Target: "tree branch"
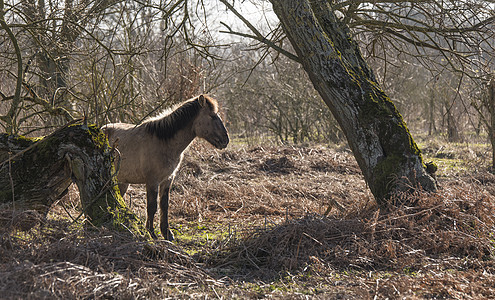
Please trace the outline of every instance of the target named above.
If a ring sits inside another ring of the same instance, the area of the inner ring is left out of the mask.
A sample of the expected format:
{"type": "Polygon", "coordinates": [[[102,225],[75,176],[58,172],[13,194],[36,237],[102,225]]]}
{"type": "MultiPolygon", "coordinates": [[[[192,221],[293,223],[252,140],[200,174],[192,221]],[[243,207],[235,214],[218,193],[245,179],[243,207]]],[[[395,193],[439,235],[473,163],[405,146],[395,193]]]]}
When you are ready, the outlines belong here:
{"type": "Polygon", "coordinates": [[[300,63],[300,61],[298,57],[273,43],[271,40],[264,38],[265,37],[260,38],[257,36],[239,32],[231,30],[233,29],[223,22],[219,22],[228,29],[225,31],[221,30],[220,33],[226,33],[251,39],[256,40],[264,44],[287,57],[292,60],[300,63]]]}
{"type": "Polygon", "coordinates": [[[9,134],[16,133],[17,130],[15,122],[15,117],[17,113],[17,109],[21,100],[21,90],[23,78],[22,57],[21,51],[15,36],[5,21],[4,2],[3,0],[0,0],[0,25],[7,33],[14,47],[17,59],[17,79],[15,92],[14,97],[9,110],[6,116],[2,116],[2,119],[7,122],[6,131],[9,134]]]}
{"type": "Polygon", "coordinates": [[[228,29],[228,31],[219,31],[222,33],[227,33],[256,40],[264,44],[278,52],[286,56],[290,59],[300,63],[300,59],[295,55],[291,53],[276,45],[272,41],[268,39],[264,36],[245,18],[229,3],[225,0],[220,0],[223,4],[241,20],[255,35],[251,35],[238,32],[232,30],[229,26],[222,22],[220,23],[228,29]]]}

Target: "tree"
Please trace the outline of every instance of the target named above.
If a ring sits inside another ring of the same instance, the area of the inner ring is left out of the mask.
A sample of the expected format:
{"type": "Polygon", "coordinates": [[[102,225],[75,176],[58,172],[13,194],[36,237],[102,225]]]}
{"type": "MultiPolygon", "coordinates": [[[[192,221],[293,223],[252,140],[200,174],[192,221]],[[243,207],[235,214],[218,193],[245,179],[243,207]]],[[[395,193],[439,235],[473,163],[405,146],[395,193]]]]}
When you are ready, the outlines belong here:
{"type": "Polygon", "coordinates": [[[201,70],[188,60],[191,46],[197,40],[189,31],[187,0],[168,1],[158,4],[148,1],[90,1],[82,0],[60,1],[13,1],[4,3],[0,0],[0,10],[2,18],[0,40],[0,73],[1,125],[9,133],[25,134],[35,131],[45,134],[51,126],[58,126],[77,117],[86,116],[97,123],[119,120],[138,122],[153,109],[159,109],[161,105],[181,101],[186,97],[197,93],[198,82],[190,82],[188,78],[201,70]]]}
{"type": "Polygon", "coordinates": [[[277,140],[282,143],[338,143],[343,141],[343,137],[338,125],[317,93],[312,86],[303,68],[286,57],[280,57],[273,61],[265,60],[259,62],[254,70],[250,66],[256,63],[259,58],[254,55],[239,57],[228,66],[234,73],[229,81],[225,83],[217,93],[218,99],[229,99],[225,104],[226,112],[226,119],[229,123],[229,132],[242,138],[249,142],[260,143],[260,138],[277,140]]]}
{"type": "Polygon", "coordinates": [[[427,174],[420,152],[395,106],[379,86],[374,75],[362,57],[358,45],[352,41],[348,28],[339,21],[327,3],[318,1],[314,2],[290,0],[272,0],[274,10],[282,24],[284,30],[313,84],[339,123],[346,137],[367,182],[378,203],[384,205],[390,196],[400,191],[405,191],[418,185],[428,191],[436,191],[436,185],[432,177],[427,174]]]}
{"type": "Polygon", "coordinates": [[[473,101],[471,104],[478,112],[481,118],[480,120],[484,125],[487,129],[488,133],[488,138],[492,147],[492,160],[491,171],[495,173],[495,80],[493,77],[489,82],[485,90],[482,90],[479,94],[477,101],[473,101]]]}
{"type": "MultiPolygon", "coordinates": [[[[416,97],[425,103],[421,115],[430,116],[434,112],[441,117],[441,124],[450,142],[459,142],[462,138],[461,132],[462,126],[470,126],[479,134],[480,124],[484,124],[487,131],[491,134],[489,122],[481,121],[487,117],[482,114],[488,111],[478,109],[484,105],[482,98],[477,96],[485,92],[493,73],[493,58],[495,57],[494,38],[495,33],[493,24],[495,8],[492,0],[470,0],[448,1],[441,0],[423,1],[338,1],[333,1],[332,9],[337,10],[344,16],[343,21],[351,28],[361,41],[366,55],[382,65],[379,76],[383,82],[392,81],[401,75],[405,63],[419,66],[423,70],[420,78],[413,78],[414,81],[427,80],[426,86],[431,93],[430,101],[416,97]]],[[[434,128],[434,120],[431,116],[426,121],[431,125],[430,130],[434,128]]],[[[416,100],[410,99],[408,103],[416,100]]]]}
{"type": "MultiPolygon", "coordinates": [[[[457,124],[452,110],[458,106],[463,113],[469,111],[460,91],[467,79],[478,80],[486,76],[480,71],[490,65],[494,52],[492,40],[494,32],[491,27],[494,19],[492,1],[474,1],[470,0],[454,1],[433,0],[429,1],[371,1],[367,0],[349,1],[345,0],[313,1],[271,1],[282,26],[268,24],[269,33],[262,33],[245,18],[226,0],[219,0],[243,21],[252,33],[248,34],[227,28],[228,33],[258,41],[266,49],[272,49],[302,64],[322,97],[338,120],[345,134],[368,183],[378,201],[395,190],[403,190],[399,186],[387,184],[393,178],[404,178],[412,185],[423,182],[423,188],[434,190],[434,185],[428,175],[424,173],[421,156],[400,115],[378,84],[378,78],[385,82],[387,77],[400,75],[389,71],[394,68],[402,73],[402,60],[421,66],[426,72],[430,82],[434,82],[446,74],[445,82],[451,82],[448,91],[453,97],[442,96],[442,105],[435,105],[431,98],[424,100],[425,116],[432,116],[434,107],[445,106],[444,116],[451,137],[455,139],[457,124]],[[380,77],[375,76],[364,60],[357,45],[353,42],[348,28],[352,28],[355,38],[359,39],[367,56],[380,62],[380,77]],[[283,47],[285,37],[289,40],[297,55],[283,47]],[[396,168],[391,165],[403,165],[396,168]],[[395,131],[396,127],[404,129],[395,131]]],[[[430,117],[429,123],[434,127],[434,120],[430,117]]]]}

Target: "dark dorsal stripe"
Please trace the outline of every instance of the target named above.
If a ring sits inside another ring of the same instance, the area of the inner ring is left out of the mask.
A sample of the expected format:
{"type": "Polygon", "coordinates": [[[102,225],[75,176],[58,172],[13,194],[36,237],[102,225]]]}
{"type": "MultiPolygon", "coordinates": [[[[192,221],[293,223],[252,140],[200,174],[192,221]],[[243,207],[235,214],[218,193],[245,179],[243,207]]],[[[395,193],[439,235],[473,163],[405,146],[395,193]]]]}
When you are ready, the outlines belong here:
{"type": "MultiPolygon", "coordinates": [[[[189,123],[193,121],[201,109],[198,97],[193,100],[189,100],[185,102],[172,112],[160,118],[153,119],[146,121],[141,125],[145,127],[147,132],[158,137],[159,138],[165,140],[172,138],[177,132],[185,128],[189,123]]],[[[215,110],[216,106],[216,102],[205,95],[206,102],[211,110],[215,110]]]]}

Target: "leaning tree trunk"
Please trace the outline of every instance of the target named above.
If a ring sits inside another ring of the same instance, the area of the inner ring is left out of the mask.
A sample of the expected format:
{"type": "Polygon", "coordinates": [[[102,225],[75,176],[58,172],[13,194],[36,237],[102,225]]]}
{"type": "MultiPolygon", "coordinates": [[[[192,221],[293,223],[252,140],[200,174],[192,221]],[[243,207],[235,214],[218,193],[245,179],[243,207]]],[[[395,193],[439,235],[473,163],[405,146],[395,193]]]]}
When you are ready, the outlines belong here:
{"type": "Polygon", "coordinates": [[[71,183],[75,182],[79,190],[82,209],[87,218],[96,226],[109,225],[119,228],[125,228],[144,236],[147,231],[137,217],[128,211],[116,186],[115,171],[113,167],[113,156],[105,135],[96,126],[83,124],[73,125],[63,127],[47,137],[32,139],[4,134],[0,135],[0,209],[7,210],[34,210],[45,216],[53,204],[65,194],[71,183]]]}
{"type": "Polygon", "coordinates": [[[364,176],[375,198],[380,205],[385,205],[390,196],[400,191],[405,191],[420,184],[424,190],[431,191],[436,190],[435,180],[426,172],[419,149],[413,140],[402,117],[394,105],[378,84],[373,73],[362,57],[357,44],[351,40],[349,29],[338,20],[326,1],[290,0],[271,0],[274,10],[282,24],[283,28],[313,84],[339,123],[345,135],[364,176]]]}

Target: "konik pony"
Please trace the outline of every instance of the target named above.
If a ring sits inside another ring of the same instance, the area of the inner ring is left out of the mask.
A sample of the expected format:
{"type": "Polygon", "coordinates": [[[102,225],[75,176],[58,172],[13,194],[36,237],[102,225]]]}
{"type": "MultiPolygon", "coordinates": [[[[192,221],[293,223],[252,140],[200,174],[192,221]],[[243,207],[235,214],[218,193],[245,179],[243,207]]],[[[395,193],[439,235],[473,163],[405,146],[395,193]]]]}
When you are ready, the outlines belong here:
{"type": "Polygon", "coordinates": [[[174,240],[173,235],[169,228],[168,213],[170,188],[180,164],[185,151],[196,137],[203,138],[217,148],[222,149],[226,148],[229,142],[229,137],[226,129],[218,113],[218,105],[216,100],[206,95],[201,95],[182,103],[174,110],[165,111],[159,116],[145,121],[139,125],[120,123],[108,124],[102,127],[111,145],[116,142],[121,158],[119,171],[117,177],[122,197],[125,193],[129,184],[146,184],[147,210],[147,217],[146,226],[152,237],[156,238],[153,222],[154,216],[157,210],[157,197],[160,196],[160,227],[163,237],[168,240],[174,240]]]}

